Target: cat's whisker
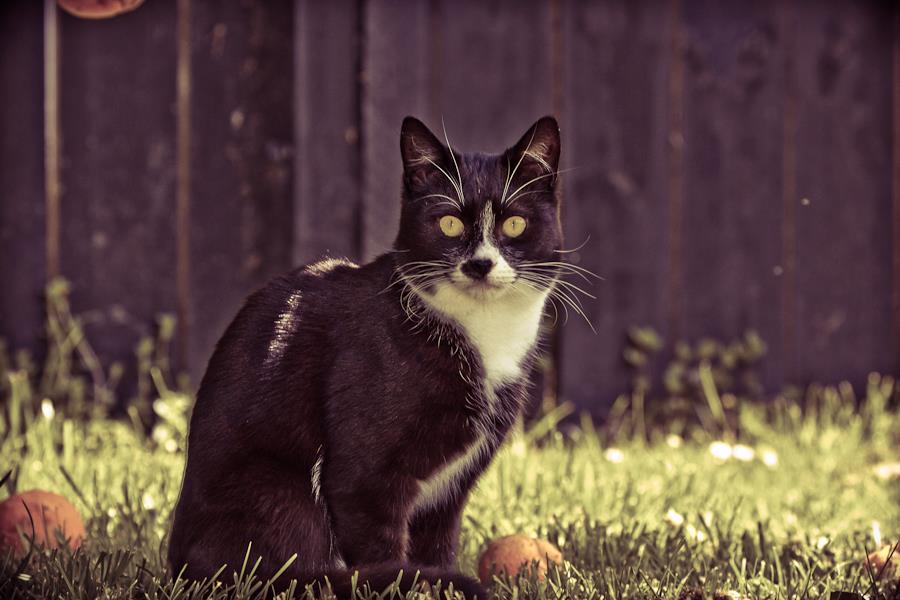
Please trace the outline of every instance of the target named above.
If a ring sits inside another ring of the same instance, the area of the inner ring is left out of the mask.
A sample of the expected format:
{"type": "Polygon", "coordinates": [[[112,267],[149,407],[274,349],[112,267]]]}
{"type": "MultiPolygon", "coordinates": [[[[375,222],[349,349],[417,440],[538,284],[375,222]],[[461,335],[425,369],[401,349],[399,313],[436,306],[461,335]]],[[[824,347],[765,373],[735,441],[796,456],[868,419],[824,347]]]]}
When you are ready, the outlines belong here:
{"type": "Polygon", "coordinates": [[[442,198],[447,201],[439,204],[448,204],[457,208],[461,210],[462,206],[458,200],[444,194],[437,193],[433,193],[418,197],[414,200],[424,200],[430,198],[442,198]]]}
{"type": "MultiPolygon", "coordinates": [[[[555,301],[551,298],[548,304],[553,310],[553,320],[552,324],[554,327],[558,324],[559,314],[558,308],[555,301]]],[[[549,314],[545,311],[542,315],[549,318],[549,314]]]]}
{"type": "Polygon", "coordinates": [[[537,273],[534,273],[523,271],[518,272],[518,280],[527,283],[542,285],[541,290],[551,287],[555,280],[537,273]]]}
{"type": "Polygon", "coordinates": [[[581,244],[576,247],[572,249],[563,249],[555,250],[552,252],[563,254],[578,252],[580,250],[585,247],[592,237],[588,234],[585,240],[581,244]]]}
{"type": "Polygon", "coordinates": [[[512,195],[508,198],[504,204],[504,206],[510,206],[518,197],[520,192],[532,184],[538,181],[555,175],[555,173],[547,173],[533,178],[515,190],[512,195]]]}
{"type": "Polygon", "coordinates": [[[533,274],[520,273],[520,280],[524,283],[529,284],[539,291],[546,291],[552,288],[556,284],[556,279],[543,276],[536,276],[533,274]]]}
{"type": "Polygon", "coordinates": [[[462,207],[459,203],[455,202],[449,202],[443,201],[445,202],[440,202],[435,204],[435,206],[441,206],[445,205],[450,206],[458,211],[462,212],[462,207]]]}
{"type": "Polygon", "coordinates": [[[579,278],[589,285],[594,285],[593,281],[589,279],[587,275],[576,271],[563,269],[558,267],[538,267],[531,272],[539,273],[560,279],[570,275],[575,276],[579,278]]]}
{"type": "Polygon", "coordinates": [[[507,170],[508,174],[501,199],[501,206],[505,205],[509,186],[524,158],[528,153],[537,131],[535,129],[532,133],[529,143],[525,150],[520,157],[514,169],[510,173],[509,166],[509,162],[507,157],[507,170]]]}
{"type": "Polygon", "coordinates": [[[574,168],[568,168],[570,169],[559,170],[541,175],[534,178],[523,184],[513,192],[513,194],[505,201],[505,206],[510,206],[519,196],[520,192],[532,184],[540,180],[550,177],[556,177],[561,174],[574,170],[574,168]]]}
{"type": "Polygon", "coordinates": [[[573,292],[579,293],[588,298],[595,300],[597,299],[596,296],[584,290],[578,286],[568,281],[560,279],[556,282],[569,290],[573,292]]]}
{"type": "Polygon", "coordinates": [[[584,267],[567,262],[557,261],[547,261],[545,262],[532,262],[524,263],[519,267],[528,269],[533,268],[537,269],[544,267],[558,269],[570,274],[576,274],[590,283],[589,276],[604,282],[604,278],[584,267]]]}
{"type": "Polygon", "coordinates": [[[577,297],[567,292],[562,288],[553,288],[551,295],[556,295],[572,308],[575,312],[581,316],[589,326],[596,335],[597,332],[589,318],[588,318],[580,301],[577,297]]]}
{"type": "Polygon", "coordinates": [[[568,309],[571,308],[575,313],[581,315],[588,323],[593,330],[593,326],[584,314],[578,303],[558,288],[554,288],[551,292],[550,297],[559,301],[565,312],[566,316],[566,323],[568,320],[568,309]]]}
{"type": "Polygon", "coordinates": [[[546,286],[550,291],[549,295],[551,299],[556,299],[560,301],[568,319],[568,311],[567,306],[571,308],[584,319],[595,333],[597,332],[585,312],[577,293],[581,293],[589,297],[594,298],[593,296],[569,282],[557,278],[553,278],[545,274],[530,272],[523,272],[522,277],[546,286]]]}
{"type": "MultiPolygon", "coordinates": [[[[508,155],[506,159],[507,165],[507,175],[504,186],[504,189],[502,193],[500,203],[502,207],[505,203],[505,200],[509,187],[512,177],[508,155]]],[[[518,169],[518,162],[516,167],[518,169]]],[[[521,157],[519,161],[521,163],[521,157]]]]}
{"type": "Polygon", "coordinates": [[[380,294],[386,292],[395,286],[407,282],[413,278],[420,278],[428,275],[441,276],[448,275],[453,265],[450,261],[438,260],[432,261],[411,261],[398,267],[390,284],[378,293],[380,294]]]}
{"type": "MultiPolygon", "coordinates": [[[[518,275],[513,283],[512,288],[516,293],[524,296],[528,291],[515,285],[520,283],[532,291],[537,292],[548,292],[548,304],[553,310],[553,325],[557,325],[559,318],[559,312],[556,302],[549,293],[551,287],[553,282],[549,285],[533,281],[526,276],[518,275]]],[[[549,317],[549,313],[543,312],[543,316],[549,317]]]]}
{"type": "Polygon", "coordinates": [[[531,190],[533,191],[521,192],[516,196],[516,199],[522,198],[522,197],[530,195],[544,194],[548,194],[553,193],[547,190],[531,190]]]}
{"type": "Polygon", "coordinates": [[[405,276],[402,278],[405,283],[414,287],[415,288],[422,288],[430,286],[433,283],[446,276],[446,273],[442,272],[430,272],[409,276],[405,276]]]}
{"type": "Polygon", "coordinates": [[[460,197],[460,201],[464,204],[465,202],[465,198],[462,192],[462,181],[459,166],[454,153],[448,137],[443,117],[442,117],[441,121],[442,123],[442,127],[445,139],[446,142],[457,173],[457,180],[459,185],[458,192],[460,197]]]}
{"type": "Polygon", "coordinates": [[[464,196],[462,191],[461,182],[457,183],[444,169],[431,159],[427,157],[424,159],[437,169],[450,181],[458,195],[460,204],[464,204],[464,196]]]}
{"type": "Polygon", "coordinates": [[[448,266],[456,264],[450,261],[440,260],[432,260],[430,261],[411,261],[404,263],[399,267],[402,269],[410,266],[421,265],[435,265],[448,266]]]}
{"type": "Polygon", "coordinates": [[[566,304],[560,301],[551,293],[548,298],[553,306],[554,306],[554,310],[558,312],[557,306],[561,306],[563,310],[563,325],[567,324],[569,319],[568,309],[566,304]]]}
{"type": "Polygon", "coordinates": [[[593,295],[577,285],[569,281],[565,280],[561,278],[557,278],[553,280],[557,284],[562,285],[569,289],[573,291],[581,294],[592,299],[596,300],[596,296],[593,295]]]}

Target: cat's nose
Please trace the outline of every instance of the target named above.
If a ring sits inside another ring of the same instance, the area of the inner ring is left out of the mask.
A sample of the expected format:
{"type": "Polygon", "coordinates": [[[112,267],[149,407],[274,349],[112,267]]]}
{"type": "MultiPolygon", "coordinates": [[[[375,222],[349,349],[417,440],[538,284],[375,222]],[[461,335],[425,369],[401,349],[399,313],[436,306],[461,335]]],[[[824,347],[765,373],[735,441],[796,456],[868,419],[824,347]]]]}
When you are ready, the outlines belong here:
{"type": "Polygon", "coordinates": [[[473,258],[462,264],[461,269],[464,274],[473,279],[480,280],[485,278],[494,266],[494,262],[490,259],[479,259],[473,258]]]}

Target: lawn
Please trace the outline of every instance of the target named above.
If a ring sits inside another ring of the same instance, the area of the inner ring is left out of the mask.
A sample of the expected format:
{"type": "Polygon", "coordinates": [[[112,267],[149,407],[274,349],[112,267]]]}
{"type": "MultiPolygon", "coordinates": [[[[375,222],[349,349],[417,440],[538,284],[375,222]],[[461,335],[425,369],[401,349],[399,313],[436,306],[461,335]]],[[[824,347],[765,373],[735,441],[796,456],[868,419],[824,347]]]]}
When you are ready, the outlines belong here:
{"type": "MultiPolygon", "coordinates": [[[[518,532],[548,539],[561,549],[567,561],[542,581],[526,576],[513,580],[496,578],[492,587],[493,598],[841,598],[900,598],[891,570],[867,569],[866,554],[897,540],[900,533],[900,481],[878,465],[895,461],[900,429],[891,401],[898,394],[892,379],[873,375],[859,401],[849,397],[848,388],[814,387],[800,400],[738,405],[735,426],[716,430],[696,426],[677,435],[660,428],[648,432],[611,434],[557,408],[526,428],[518,428],[479,484],[466,509],[459,568],[474,574],[479,554],[489,540],[518,532]]],[[[165,539],[184,464],[183,440],[188,398],[165,387],[161,370],[149,369],[156,377],[156,428],[148,434],[136,409],[129,418],[114,420],[100,414],[88,419],[71,417],[71,409],[43,399],[26,371],[6,366],[3,375],[0,433],[0,476],[13,469],[0,495],[37,488],[58,492],[71,499],[87,520],[87,540],[78,551],[35,552],[25,566],[7,557],[0,574],[0,597],[43,598],[257,598],[272,594],[251,576],[252,559],[241,578],[229,577],[218,588],[177,580],[165,571],[165,539]]]]}

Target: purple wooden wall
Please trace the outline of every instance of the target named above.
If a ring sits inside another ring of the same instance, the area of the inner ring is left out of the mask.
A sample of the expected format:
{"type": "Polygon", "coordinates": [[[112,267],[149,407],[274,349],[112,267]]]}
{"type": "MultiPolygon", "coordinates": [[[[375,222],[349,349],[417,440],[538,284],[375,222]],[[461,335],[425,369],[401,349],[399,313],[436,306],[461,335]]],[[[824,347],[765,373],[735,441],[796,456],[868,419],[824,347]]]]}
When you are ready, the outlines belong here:
{"type": "Polygon", "coordinates": [[[403,115],[414,114],[439,127],[442,117],[456,147],[499,151],[543,113],[559,116],[564,135],[564,218],[569,246],[586,245],[569,258],[603,276],[586,307],[597,333],[575,318],[558,328],[551,345],[558,369],[547,383],[578,406],[600,415],[629,384],[621,353],[629,325],[651,325],[667,339],[733,338],[755,328],[769,345],[762,375],[770,390],[789,382],[849,380],[861,386],[869,371],[897,372],[900,354],[900,12],[890,2],[769,0],[423,1],[411,0],[204,2],[197,0],[149,0],[141,9],[114,19],[88,22],[54,10],[52,2],[7,2],[0,10],[0,288],[0,337],[40,353],[42,332],[41,289],[48,276],[62,275],[72,282],[74,308],[90,315],[89,334],[105,360],[126,359],[160,312],[175,312],[181,321],[177,360],[197,381],[212,346],[245,295],[273,275],[326,252],[365,260],[389,248],[396,231],[399,181],[398,128],[403,115]]]}

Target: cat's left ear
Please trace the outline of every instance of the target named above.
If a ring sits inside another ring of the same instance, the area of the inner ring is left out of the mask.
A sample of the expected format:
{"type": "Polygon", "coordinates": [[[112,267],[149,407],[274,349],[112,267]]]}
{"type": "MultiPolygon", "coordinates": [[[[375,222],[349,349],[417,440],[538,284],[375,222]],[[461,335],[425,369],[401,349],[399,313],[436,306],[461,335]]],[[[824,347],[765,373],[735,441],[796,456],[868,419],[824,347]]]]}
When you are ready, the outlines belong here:
{"type": "Polygon", "coordinates": [[[556,119],[551,116],[545,116],[537,121],[522,137],[516,144],[506,152],[512,169],[518,165],[517,178],[521,175],[527,176],[529,180],[538,177],[542,179],[548,186],[552,186],[555,182],[557,175],[561,143],[559,127],[556,119]]]}
{"type": "Polygon", "coordinates": [[[413,117],[407,116],[402,123],[400,144],[404,173],[407,183],[415,185],[424,185],[430,175],[437,171],[436,166],[445,165],[449,152],[424,123],[413,117]]]}

